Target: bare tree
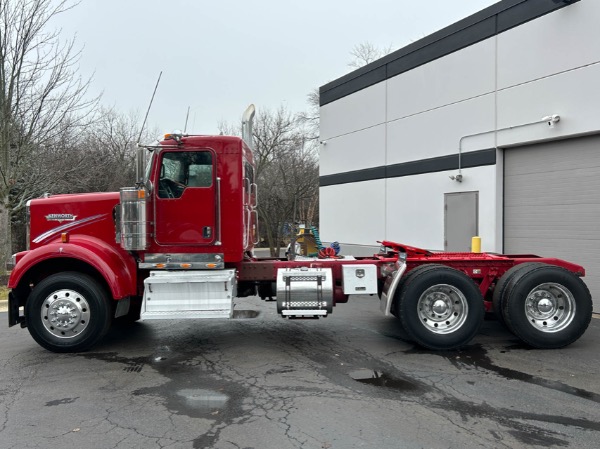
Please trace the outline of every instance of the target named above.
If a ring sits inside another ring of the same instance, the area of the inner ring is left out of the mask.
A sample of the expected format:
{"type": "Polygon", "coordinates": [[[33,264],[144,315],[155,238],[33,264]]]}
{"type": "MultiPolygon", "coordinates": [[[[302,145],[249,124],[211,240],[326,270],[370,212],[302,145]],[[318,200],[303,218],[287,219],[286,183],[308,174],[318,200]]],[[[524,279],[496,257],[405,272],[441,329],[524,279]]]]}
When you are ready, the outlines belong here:
{"type": "MultiPolygon", "coordinates": [[[[270,247],[272,256],[277,256],[284,241],[284,228],[292,228],[295,220],[310,224],[318,222],[318,161],[315,140],[309,128],[300,117],[281,107],[275,111],[261,110],[256,116],[253,131],[254,155],[257,168],[256,173],[258,188],[258,207],[261,237],[270,247]]],[[[240,129],[221,122],[218,127],[222,134],[240,135],[240,129]]]]}
{"type": "Polygon", "coordinates": [[[298,115],[299,122],[304,126],[307,132],[307,139],[313,141],[318,141],[320,132],[319,128],[320,108],[320,96],[319,89],[315,88],[308,93],[307,96],[308,110],[300,113],[298,115]]]}
{"type": "MultiPolygon", "coordinates": [[[[112,109],[102,109],[98,120],[85,130],[83,140],[80,145],[81,151],[85,153],[87,160],[87,164],[90,168],[87,173],[81,173],[79,180],[73,179],[70,184],[77,187],[82,191],[114,191],[131,184],[135,179],[135,160],[136,154],[135,147],[140,131],[142,120],[137,112],[132,112],[128,114],[121,114],[112,109]]],[[[142,134],[142,139],[145,143],[151,140],[149,131],[142,134]]]]}
{"type": "Polygon", "coordinates": [[[307,202],[311,199],[318,202],[318,177],[318,165],[316,155],[309,134],[297,116],[281,107],[275,111],[264,110],[259,112],[254,127],[254,150],[257,167],[259,202],[258,208],[262,233],[270,248],[273,256],[278,255],[283,241],[284,224],[291,224],[295,218],[294,211],[298,211],[299,201],[307,202]]]}
{"type": "MultiPolygon", "coordinates": [[[[12,239],[14,248],[23,249],[26,243],[25,211],[10,201],[17,201],[22,198],[37,197],[47,192],[52,194],[114,191],[131,184],[135,181],[135,144],[140,132],[141,121],[137,113],[121,114],[112,109],[101,109],[96,115],[96,120],[83,129],[66,128],[65,132],[51,144],[36,147],[30,155],[31,159],[29,166],[12,188],[9,198],[9,205],[12,211],[12,239]]],[[[158,135],[156,131],[142,133],[142,140],[149,143],[151,135],[158,135]]]]}
{"type": "Polygon", "coordinates": [[[257,177],[260,177],[261,173],[270,163],[301,146],[304,139],[303,135],[299,130],[297,118],[285,108],[281,107],[274,112],[266,109],[259,112],[256,117],[253,132],[254,150],[257,168],[257,177]]]}
{"type": "Polygon", "coordinates": [[[65,0],[0,0],[0,234],[5,236],[0,243],[0,263],[12,252],[11,237],[11,216],[23,208],[27,199],[34,194],[53,184],[52,173],[47,173],[41,178],[32,177],[31,165],[35,158],[45,158],[49,152],[49,148],[56,150],[56,146],[70,130],[85,124],[98,99],[87,99],[88,80],[82,80],[76,72],[79,53],[74,46],[74,40],[60,41],[59,31],[49,30],[51,19],[74,6],[65,0]],[[44,180],[48,181],[45,186],[41,185],[44,180]]]}
{"type": "Polygon", "coordinates": [[[293,232],[296,224],[300,222],[308,225],[315,224],[318,219],[318,160],[314,151],[307,148],[298,147],[272,161],[263,171],[259,180],[259,202],[258,207],[262,232],[271,250],[272,256],[277,256],[286,237],[291,237],[285,232],[293,232]]]}
{"type": "Polygon", "coordinates": [[[353,59],[348,64],[349,67],[356,69],[366,65],[392,52],[392,47],[390,44],[388,47],[380,48],[369,42],[364,42],[354,46],[350,53],[353,59]]]}

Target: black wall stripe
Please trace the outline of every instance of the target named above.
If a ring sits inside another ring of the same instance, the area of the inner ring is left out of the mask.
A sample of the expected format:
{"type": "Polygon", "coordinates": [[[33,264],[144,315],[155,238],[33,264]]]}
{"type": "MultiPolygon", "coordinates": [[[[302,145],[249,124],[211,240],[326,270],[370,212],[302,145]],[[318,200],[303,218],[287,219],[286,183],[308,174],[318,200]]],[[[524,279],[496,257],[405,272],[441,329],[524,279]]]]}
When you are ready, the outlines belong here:
{"type": "Polygon", "coordinates": [[[487,8],[405,47],[325,85],[320,88],[320,105],[322,106],[390,78],[442,57],[547,14],[581,0],[562,1],[548,0],[503,0],[487,8]]]}
{"type": "MultiPolygon", "coordinates": [[[[433,158],[420,160],[386,166],[382,166],[349,172],[320,176],[320,187],[350,183],[423,174],[451,170],[457,170],[459,162],[459,154],[455,154],[433,158]]],[[[487,149],[462,154],[461,162],[462,168],[470,168],[496,164],[496,149],[487,149]]]]}

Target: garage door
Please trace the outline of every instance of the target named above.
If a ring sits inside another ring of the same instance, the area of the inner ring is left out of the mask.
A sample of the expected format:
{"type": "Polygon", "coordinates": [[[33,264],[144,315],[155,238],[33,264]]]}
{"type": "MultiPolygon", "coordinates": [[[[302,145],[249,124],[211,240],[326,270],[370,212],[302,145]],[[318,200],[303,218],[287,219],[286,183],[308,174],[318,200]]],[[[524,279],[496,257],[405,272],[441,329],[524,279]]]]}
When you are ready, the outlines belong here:
{"type": "Polygon", "coordinates": [[[528,253],[562,258],[583,265],[586,270],[585,281],[590,289],[594,300],[594,312],[600,312],[600,135],[504,150],[504,253],[528,253]]]}

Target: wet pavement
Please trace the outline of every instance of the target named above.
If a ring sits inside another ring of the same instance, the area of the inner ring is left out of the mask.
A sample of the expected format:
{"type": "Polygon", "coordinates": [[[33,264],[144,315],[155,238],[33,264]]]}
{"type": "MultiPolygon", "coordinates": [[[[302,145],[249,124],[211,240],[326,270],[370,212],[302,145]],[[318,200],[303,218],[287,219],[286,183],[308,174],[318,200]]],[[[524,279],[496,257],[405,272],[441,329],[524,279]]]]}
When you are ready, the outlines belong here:
{"type": "MultiPolygon", "coordinates": [[[[350,448],[494,448],[549,447],[597,448],[600,440],[600,320],[595,319],[582,339],[564,350],[529,350],[495,321],[486,321],[480,335],[464,350],[436,353],[417,348],[405,339],[396,319],[381,316],[376,297],[362,296],[336,307],[332,316],[318,320],[285,320],[276,315],[275,304],[254,298],[238,300],[238,320],[156,321],[137,323],[129,328],[115,327],[99,345],[84,354],[53,354],[36,345],[25,329],[0,327],[0,378],[0,448],[221,448],[225,449],[350,448]]],[[[0,323],[6,323],[6,313],[0,313],[0,323]]]]}

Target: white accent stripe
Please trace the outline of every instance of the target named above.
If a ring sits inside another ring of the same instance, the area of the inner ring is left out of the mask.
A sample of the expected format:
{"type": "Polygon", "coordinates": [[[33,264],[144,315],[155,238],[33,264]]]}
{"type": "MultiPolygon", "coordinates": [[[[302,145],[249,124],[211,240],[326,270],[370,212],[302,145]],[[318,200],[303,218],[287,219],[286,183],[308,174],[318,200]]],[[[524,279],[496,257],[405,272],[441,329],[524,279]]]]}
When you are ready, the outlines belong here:
{"type": "Polygon", "coordinates": [[[99,214],[93,216],[82,219],[62,225],[45,232],[34,239],[32,243],[41,243],[57,234],[83,225],[88,224],[94,221],[98,221],[103,218],[110,214],[99,214]]]}

